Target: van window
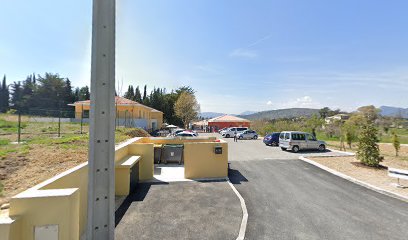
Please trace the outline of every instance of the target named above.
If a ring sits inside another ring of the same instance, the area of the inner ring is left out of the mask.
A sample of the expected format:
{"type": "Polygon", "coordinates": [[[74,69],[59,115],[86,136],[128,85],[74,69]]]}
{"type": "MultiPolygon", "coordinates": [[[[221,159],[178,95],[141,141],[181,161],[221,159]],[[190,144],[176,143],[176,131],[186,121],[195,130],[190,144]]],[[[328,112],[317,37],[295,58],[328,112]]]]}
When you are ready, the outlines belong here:
{"type": "Polygon", "coordinates": [[[292,140],[306,140],[305,134],[297,133],[293,133],[292,136],[292,140]]]}
{"type": "Polygon", "coordinates": [[[286,133],[285,135],[285,139],[290,139],[290,133],[286,133]]]}
{"type": "Polygon", "coordinates": [[[280,139],[284,139],[284,135],[286,135],[284,133],[280,133],[279,137],[280,139]]]}
{"type": "Polygon", "coordinates": [[[308,140],[311,141],[316,141],[316,139],[313,135],[309,134],[308,135],[308,140]]]}

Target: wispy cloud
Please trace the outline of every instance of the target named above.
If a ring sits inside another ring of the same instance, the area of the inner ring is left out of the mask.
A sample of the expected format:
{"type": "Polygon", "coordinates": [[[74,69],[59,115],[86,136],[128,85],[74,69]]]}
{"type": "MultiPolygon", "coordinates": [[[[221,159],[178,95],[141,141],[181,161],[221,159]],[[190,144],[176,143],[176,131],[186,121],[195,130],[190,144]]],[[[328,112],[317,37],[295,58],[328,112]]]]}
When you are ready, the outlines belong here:
{"type": "Polygon", "coordinates": [[[272,37],[272,34],[269,34],[253,42],[247,46],[249,48],[255,46],[268,39],[272,37]]]}
{"type": "Polygon", "coordinates": [[[253,59],[258,57],[258,53],[254,50],[245,49],[241,48],[236,48],[238,49],[234,49],[230,54],[231,57],[237,57],[244,58],[253,59]]]}

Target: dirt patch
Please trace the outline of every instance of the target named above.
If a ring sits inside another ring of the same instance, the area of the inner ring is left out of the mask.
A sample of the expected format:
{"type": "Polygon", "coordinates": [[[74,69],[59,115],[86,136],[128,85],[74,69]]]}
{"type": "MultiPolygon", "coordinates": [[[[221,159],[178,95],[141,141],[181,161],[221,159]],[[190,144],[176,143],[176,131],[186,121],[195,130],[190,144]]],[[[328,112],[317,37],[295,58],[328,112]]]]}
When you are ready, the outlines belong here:
{"type": "Polygon", "coordinates": [[[55,145],[49,146],[32,144],[27,154],[23,154],[13,153],[8,155],[7,158],[0,162],[0,177],[4,186],[3,195],[0,199],[0,205],[8,201],[13,196],[49,178],[50,178],[87,160],[87,147],[66,148],[62,146],[55,145]]]}
{"type": "MultiPolygon", "coordinates": [[[[347,157],[332,157],[328,158],[322,157],[311,157],[310,159],[318,163],[356,179],[386,190],[408,197],[408,188],[403,189],[395,187],[395,183],[397,183],[397,179],[389,177],[387,169],[389,167],[403,169],[408,169],[408,161],[404,159],[408,158],[408,146],[402,146],[401,148],[400,157],[395,157],[392,152],[391,156],[389,151],[394,149],[390,146],[380,144],[381,154],[385,157],[383,162],[381,162],[381,168],[375,168],[369,167],[362,164],[353,156],[347,157]]],[[[400,180],[400,183],[405,186],[408,186],[408,180],[400,180]]]]}

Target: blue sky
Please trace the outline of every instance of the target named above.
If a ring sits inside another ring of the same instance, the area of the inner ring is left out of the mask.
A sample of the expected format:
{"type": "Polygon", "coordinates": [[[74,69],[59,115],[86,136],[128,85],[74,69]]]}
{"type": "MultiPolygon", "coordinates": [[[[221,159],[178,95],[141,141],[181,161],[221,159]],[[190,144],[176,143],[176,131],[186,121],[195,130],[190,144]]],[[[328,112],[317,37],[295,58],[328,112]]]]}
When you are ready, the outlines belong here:
{"type": "MultiPolygon", "coordinates": [[[[124,93],[128,84],[173,88],[187,84],[197,90],[197,97],[203,111],[238,113],[248,110],[256,111],[292,107],[311,107],[318,108],[326,106],[348,110],[367,104],[408,107],[408,13],[408,1],[362,0],[279,0],[261,1],[227,0],[223,1],[207,0],[151,0],[147,1],[117,0],[117,41],[116,78],[124,93]]],[[[0,4],[0,75],[6,74],[9,82],[22,80],[30,73],[56,72],[65,77],[69,77],[75,86],[90,85],[91,0],[40,0],[36,1],[2,0],[0,4]]]]}

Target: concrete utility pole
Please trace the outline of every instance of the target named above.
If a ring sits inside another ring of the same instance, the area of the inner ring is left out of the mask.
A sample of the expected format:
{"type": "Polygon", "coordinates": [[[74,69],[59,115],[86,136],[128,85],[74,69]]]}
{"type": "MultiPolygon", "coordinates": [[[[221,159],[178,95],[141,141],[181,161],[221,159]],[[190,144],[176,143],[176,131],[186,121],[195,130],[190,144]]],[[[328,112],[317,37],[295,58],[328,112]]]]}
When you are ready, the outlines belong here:
{"type": "Polygon", "coordinates": [[[93,0],[92,46],[91,73],[91,97],[90,120],[89,157],[88,210],[87,239],[91,240],[103,240],[114,239],[115,217],[114,200],[115,196],[114,185],[114,169],[115,111],[114,102],[115,88],[115,0],[93,0]]]}

